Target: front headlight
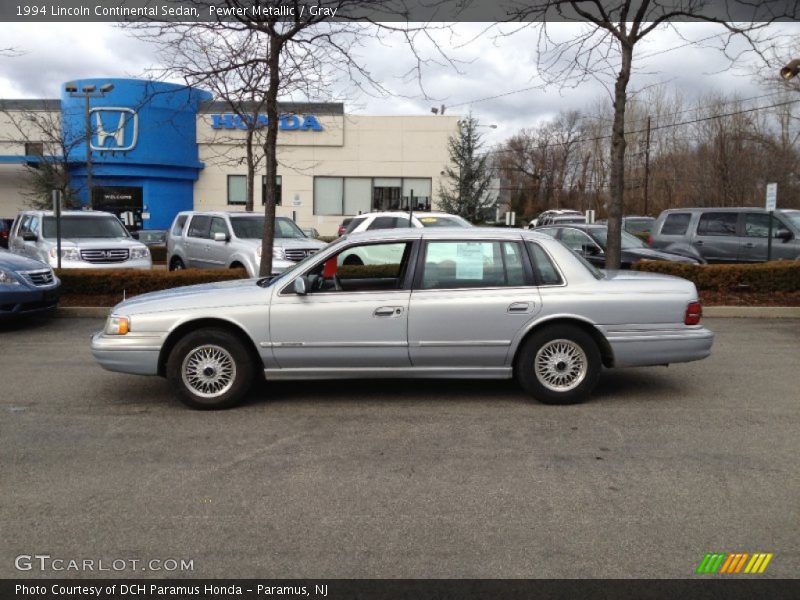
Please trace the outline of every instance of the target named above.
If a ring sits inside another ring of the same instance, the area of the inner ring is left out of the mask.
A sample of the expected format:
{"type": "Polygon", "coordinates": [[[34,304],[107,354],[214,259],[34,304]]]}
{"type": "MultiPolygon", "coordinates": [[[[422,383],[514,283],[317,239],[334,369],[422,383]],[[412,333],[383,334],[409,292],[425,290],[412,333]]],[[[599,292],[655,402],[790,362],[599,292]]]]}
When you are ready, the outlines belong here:
{"type": "Polygon", "coordinates": [[[105,334],[110,335],[124,335],[128,333],[130,329],[130,325],[129,318],[124,316],[110,315],[107,321],[105,329],[105,334]]]}
{"type": "Polygon", "coordinates": [[[273,258],[281,260],[285,260],[286,256],[284,247],[273,247],[273,258]]]}
{"type": "Polygon", "coordinates": [[[130,259],[141,259],[148,258],[150,255],[149,249],[146,247],[137,247],[131,249],[130,254],[130,259]]]}
{"type": "MultiPolygon", "coordinates": [[[[74,247],[62,247],[61,252],[61,256],[62,260],[81,260],[80,253],[78,249],[74,247]]],[[[51,259],[57,259],[58,254],[56,246],[49,250],[49,255],[51,259]]]]}
{"type": "Polygon", "coordinates": [[[20,285],[20,281],[16,277],[12,271],[5,269],[0,269],[0,285],[20,285]]]}
{"type": "Polygon", "coordinates": [[[257,257],[261,258],[262,254],[262,246],[258,245],[260,246],[257,246],[255,252],[257,257]]]}

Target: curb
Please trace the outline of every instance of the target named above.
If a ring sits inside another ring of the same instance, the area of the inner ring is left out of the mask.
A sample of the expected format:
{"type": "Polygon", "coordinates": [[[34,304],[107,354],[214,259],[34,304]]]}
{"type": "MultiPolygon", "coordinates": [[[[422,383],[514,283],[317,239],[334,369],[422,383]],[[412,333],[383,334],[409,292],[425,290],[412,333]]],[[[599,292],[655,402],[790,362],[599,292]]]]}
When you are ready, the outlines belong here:
{"type": "Polygon", "coordinates": [[[800,307],[781,307],[735,306],[713,306],[709,307],[703,306],[703,317],[712,318],[800,318],[800,307]]]}
{"type": "MultiPolygon", "coordinates": [[[[713,306],[711,307],[703,307],[703,317],[710,318],[800,318],[800,307],[785,307],[713,306]]],[[[107,318],[111,307],[58,307],[56,317],[69,318],[107,318]]]]}

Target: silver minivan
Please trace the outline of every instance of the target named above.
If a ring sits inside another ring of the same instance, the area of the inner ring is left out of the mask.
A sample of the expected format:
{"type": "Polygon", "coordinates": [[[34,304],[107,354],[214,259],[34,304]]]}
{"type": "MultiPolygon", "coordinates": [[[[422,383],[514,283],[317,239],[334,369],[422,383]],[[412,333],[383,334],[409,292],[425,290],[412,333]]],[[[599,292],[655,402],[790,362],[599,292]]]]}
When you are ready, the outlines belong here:
{"type": "MultiPolygon", "coordinates": [[[[243,212],[216,212],[185,211],[177,214],[167,234],[167,253],[169,270],[178,270],[186,268],[245,268],[249,277],[257,277],[260,265],[265,215],[243,212]]],[[[290,218],[276,216],[272,269],[274,275],[280,273],[324,247],[326,243],[307,237],[290,218]]]]}
{"type": "MultiPolygon", "coordinates": [[[[134,239],[114,214],[101,211],[62,211],[61,216],[61,268],[124,268],[149,269],[153,266],[148,246],[134,239]]],[[[53,267],[58,266],[57,241],[57,224],[53,211],[32,210],[19,212],[13,224],[9,236],[9,250],[49,264],[53,267]]]]}
{"type": "MultiPolygon", "coordinates": [[[[664,210],[654,224],[649,242],[653,248],[685,254],[689,253],[710,263],[734,263],[763,262],[767,260],[768,249],[769,215],[765,209],[752,207],[737,208],[692,208],[664,210]]],[[[772,260],[791,260],[800,258],[800,210],[774,210],[772,226],[772,260]]]]}

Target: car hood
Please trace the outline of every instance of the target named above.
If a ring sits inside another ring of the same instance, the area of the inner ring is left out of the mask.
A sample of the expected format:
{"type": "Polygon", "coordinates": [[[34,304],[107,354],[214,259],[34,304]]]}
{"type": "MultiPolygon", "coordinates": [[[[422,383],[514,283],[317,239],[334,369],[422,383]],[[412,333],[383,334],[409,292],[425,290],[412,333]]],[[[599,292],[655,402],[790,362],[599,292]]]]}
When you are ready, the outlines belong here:
{"type": "Polygon", "coordinates": [[[200,308],[209,308],[230,306],[251,305],[258,303],[266,304],[270,294],[269,290],[255,284],[259,280],[255,278],[201,284],[181,287],[143,294],[132,298],[117,305],[113,308],[112,313],[126,315],[200,308]]]}
{"type": "MultiPolygon", "coordinates": [[[[134,239],[120,237],[114,238],[62,238],[62,247],[70,246],[82,249],[98,249],[121,248],[138,248],[146,245],[134,239]]],[[[48,237],[48,241],[55,244],[57,239],[48,237]]]]}
{"type": "MultiPolygon", "coordinates": [[[[301,248],[306,249],[311,248],[318,249],[328,245],[324,242],[309,238],[276,238],[274,241],[274,247],[293,248],[301,248]]],[[[242,238],[238,238],[239,242],[244,243],[254,248],[262,246],[262,240],[258,239],[242,238]]]]}
{"type": "Polygon", "coordinates": [[[0,250],[0,268],[5,268],[14,271],[25,270],[48,269],[51,267],[50,266],[42,262],[28,257],[13,253],[4,250],[0,250]]]}
{"type": "Polygon", "coordinates": [[[697,264],[696,260],[673,253],[657,250],[650,248],[636,248],[632,249],[623,249],[621,252],[623,262],[632,262],[643,259],[656,260],[665,260],[693,264],[697,264]]]}

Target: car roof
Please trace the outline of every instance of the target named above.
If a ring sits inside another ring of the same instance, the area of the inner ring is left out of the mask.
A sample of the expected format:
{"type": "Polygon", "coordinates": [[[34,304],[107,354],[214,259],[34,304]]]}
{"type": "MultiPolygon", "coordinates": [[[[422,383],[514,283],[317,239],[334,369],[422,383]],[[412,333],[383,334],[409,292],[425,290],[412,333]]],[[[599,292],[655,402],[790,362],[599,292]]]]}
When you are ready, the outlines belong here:
{"type": "MultiPolygon", "coordinates": [[[[661,213],[691,212],[750,212],[754,211],[763,212],[767,212],[767,208],[755,206],[756,207],[693,207],[666,209],[661,213]]],[[[784,209],[776,208],[775,212],[787,212],[793,209],[784,209]]]]}
{"type": "MultiPolygon", "coordinates": [[[[112,213],[104,211],[84,210],[61,210],[61,216],[72,216],[76,215],[94,217],[103,217],[108,216],[117,217],[112,213]]],[[[18,213],[21,215],[29,215],[52,216],[56,214],[51,210],[25,210],[18,213]]]]}
{"type": "Polygon", "coordinates": [[[534,239],[551,240],[551,236],[533,231],[517,228],[476,227],[471,228],[455,227],[443,227],[439,228],[398,228],[373,230],[348,234],[344,237],[349,240],[360,241],[372,241],[402,239],[468,239],[518,239],[522,237],[534,239]]]}
{"type": "MultiPolygon", "coordinates": [[[[354,216],[353,218],[377,216],[409,216],[409,211],[404,211],[397,210],[393,211],[375,211],[354,216]]],[[[417,216],[421,215],[426,216],[443,217],[441,216],[452,217],[456,217],[459,215],[438,211],[423,211],[414,211],[412,216],[417,216]]]]}

